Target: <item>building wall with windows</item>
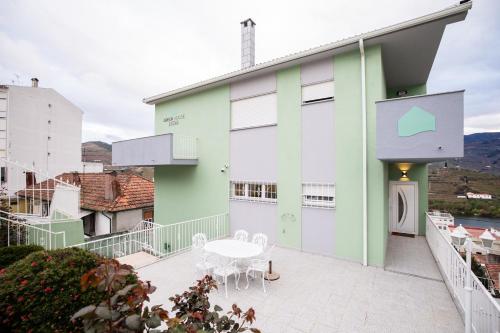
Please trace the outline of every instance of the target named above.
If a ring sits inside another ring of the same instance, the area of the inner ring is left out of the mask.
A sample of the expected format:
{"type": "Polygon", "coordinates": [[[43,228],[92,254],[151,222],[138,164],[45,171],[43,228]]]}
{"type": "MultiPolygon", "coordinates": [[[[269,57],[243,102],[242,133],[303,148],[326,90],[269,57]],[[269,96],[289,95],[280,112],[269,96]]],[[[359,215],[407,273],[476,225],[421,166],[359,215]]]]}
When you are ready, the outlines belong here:
{"type": "MultiPolygon", "coordinates": [[[[221,87],[182,97],[156,105],[156,134],[175,133],[198,137],[199,162],[198,166],[163,166],[155,168],[155,219],[157,223],[169,223],[226,212],[230,214],[231,230],[244,229],[251,233],[263,232],[279,245],[356,261],[362,261],[362,143],[360,73],[360,52],[351,52],[287,68],[221,87]],[[181,114],[182,118],[173,126],[163,120],[181,114]]],[[[376,159],[373,144],[368,147],[369,200],[368,204],[370,249],[369,264],[383,265],[387,237],[387,164],[376,159]]],[[[373,103],[386,97],[381,47],[367,47],[367,104],[373,103]]],[[[367,109],[368,140],[374,140],[374,106],[367,109]]]]}
{"type": "MultiPolygon", "coordinates": [[[[80,171],[82,167],[81,156],[82,111],[53,89],[37,87],[3,86],[0,90],[0,156],[46,173],[51,177],[65,172],[80,171]]],[[[13,191],[25,186],[25,176],[16,174],[13,168],[6,173],[9,184],[9,190],[13,191]]]]}

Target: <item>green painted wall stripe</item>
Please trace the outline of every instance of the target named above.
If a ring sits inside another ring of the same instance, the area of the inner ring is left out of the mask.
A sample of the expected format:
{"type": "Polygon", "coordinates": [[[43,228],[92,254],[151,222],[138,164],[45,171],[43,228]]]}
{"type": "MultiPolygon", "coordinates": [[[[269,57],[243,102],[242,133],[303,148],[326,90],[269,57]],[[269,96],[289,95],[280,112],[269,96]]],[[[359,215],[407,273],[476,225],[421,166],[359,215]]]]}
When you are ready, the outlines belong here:
{"type": "Polygon", "coordinates": [[[301,177],[301,155],[300,151],[301,143],[301,96],[300,67],[296,66],[283,70],[277,72],[277,90],[278,124],[277,128],[278,134],[278,177],[277,181],[278,189],[278,235],[279,243],[283,246],[301,249],[301,194],[302,190],[301,177]]]}
{"type": "Polygon", "coordinates": [[[385,261],[385,255],[387,246],[388,228],[388,198],[384,195],[387,191],[388,185],[388,180],[387,167],[384,167],[384,163],[376,158],[376,108],[375,101],[381,100],[386,98],[386,90],[382,58],[382,51],[381,46],[375,46],[365,49],[366,71],[367,101],[367,146],[368,200],[368,265],[383,266],[385,261]]]}
{"type": "Polygon", "coordinates": [[[336,214],[335,255],[338,257],[356,261],[362,261],[362,211],[361,207],[362,191],[362,150],[361,123],[360,57],[359,52],[351,52],[334,56],[335,86],[336,93],[335,100],[335,139],[337,143],[336,152],[336,214]]]}
{"type": "Polygon", "coordinates": [[[220,172],[221,168],[229,162],[229,132],[230,110],[230,87],[226,85],[163,103],[156,106],[155,117],[155,134],[172,133],[193,136],[198,138],[198,152],[199,162],[197,166],[163,166],[155,168],[155,219],[157,223],[166,224],[228,212],[229,206],[229,179],[228,172],[220,172]],[[175,116],[183,113],[184,118],[179,120],[178,125],[172,126],[162,120],[168,116],[175,116]]]}

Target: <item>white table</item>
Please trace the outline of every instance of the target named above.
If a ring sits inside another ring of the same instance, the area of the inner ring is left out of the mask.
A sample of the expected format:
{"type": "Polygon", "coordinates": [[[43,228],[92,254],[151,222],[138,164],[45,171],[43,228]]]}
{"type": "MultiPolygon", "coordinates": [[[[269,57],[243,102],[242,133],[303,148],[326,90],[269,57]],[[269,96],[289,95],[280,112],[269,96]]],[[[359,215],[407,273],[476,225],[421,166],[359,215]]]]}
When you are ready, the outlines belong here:
{"type": "Polygon", "coordinates": [[[247,242],[242,241],[225,239],[226,240],[217,240],[206,243],[204,247],[205,251],[219,255],[224,257],[236,259],[243,259],[255,257],[259,255],[263,252],[262,248],[259,245],[247,242]]]}

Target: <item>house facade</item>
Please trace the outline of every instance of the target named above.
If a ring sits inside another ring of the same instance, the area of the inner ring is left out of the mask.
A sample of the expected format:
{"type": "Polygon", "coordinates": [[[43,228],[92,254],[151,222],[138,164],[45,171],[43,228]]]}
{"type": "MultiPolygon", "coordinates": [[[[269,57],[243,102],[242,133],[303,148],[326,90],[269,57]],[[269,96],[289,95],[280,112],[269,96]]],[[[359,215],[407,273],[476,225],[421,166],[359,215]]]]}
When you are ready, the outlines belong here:
{"type": "MultiPolygon", "coordinates": [[[[38,171],[47,178],[66,172],[82,170],[81,156],[82,111],[64,97],[51,88],[43,88],[38,86],[38,79],[32,78],[32,86],[0,85],[0,157],[38,171]]],[[[17,174],[18,169],[0,161],[2,183],[12,194],[28,185],[23,174],[17,174]]]]}
{"type": "Polygon", "coordinates": [[[155,106],[155,136],[113,143],[113,166],[155,166],[155,223],[165,224],[228,212],[231,230],[244,229],[251,233],[264,232],[277,245],[378,266],[384,265],[389,233],[420,235],[425,234],[425,213],[427,209],[427,163],[463,156],[463,91],[427,94],[426,83],[446,25],[464,20],[471,5],[467,2],[429,15],[253,66],[255,23],[251,20],[242,21],[242,70],[148,98],[144,102],[155,106]]]}
{"type": "MultiPolygon", "coordinates": [[[[55,177],[60,182],[70,184],[79,188],[79,201],[66,202],[62,209],[66,212],[75,212],[71,215],[78,216],[83,222],[83,232],[86,237],[100,236],[120,232],[128,231],[132,229],[143,220],[153,221],[154,217],[154,186],[152,181],[130,173],[119,173],[114,172],[102,173],[83,173],[73,172],[71,173],[64,173],[55,177]]],[[[49,207],[58,198],[54,189],[54,181],[50,180],[34,184],[17,193],[17,196],[23,199],[27,199],[37,212],[37,205],[49,207]]],[[[64,197],[68,196],[67,192],[64,197]]]]}

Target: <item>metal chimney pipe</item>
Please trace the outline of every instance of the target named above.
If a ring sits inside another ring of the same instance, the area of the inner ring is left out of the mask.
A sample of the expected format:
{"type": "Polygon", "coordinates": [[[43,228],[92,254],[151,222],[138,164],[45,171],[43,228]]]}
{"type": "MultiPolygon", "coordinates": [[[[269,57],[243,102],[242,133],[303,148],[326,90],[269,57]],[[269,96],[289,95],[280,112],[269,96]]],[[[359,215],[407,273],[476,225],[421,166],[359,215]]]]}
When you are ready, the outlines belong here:
{"type": "Polygon", "coordinates": [[[250,17],[240,23],[241,25],[241,65],[242,69],[248,68],[255,65],[255,23],[250,17]]]}
{"type": "Polygon", "coordinates": [[[38,78],[31,78],[32,86],[33,88],[37,88],[38,86],[38,82],[39,82],[38,78]]]}

